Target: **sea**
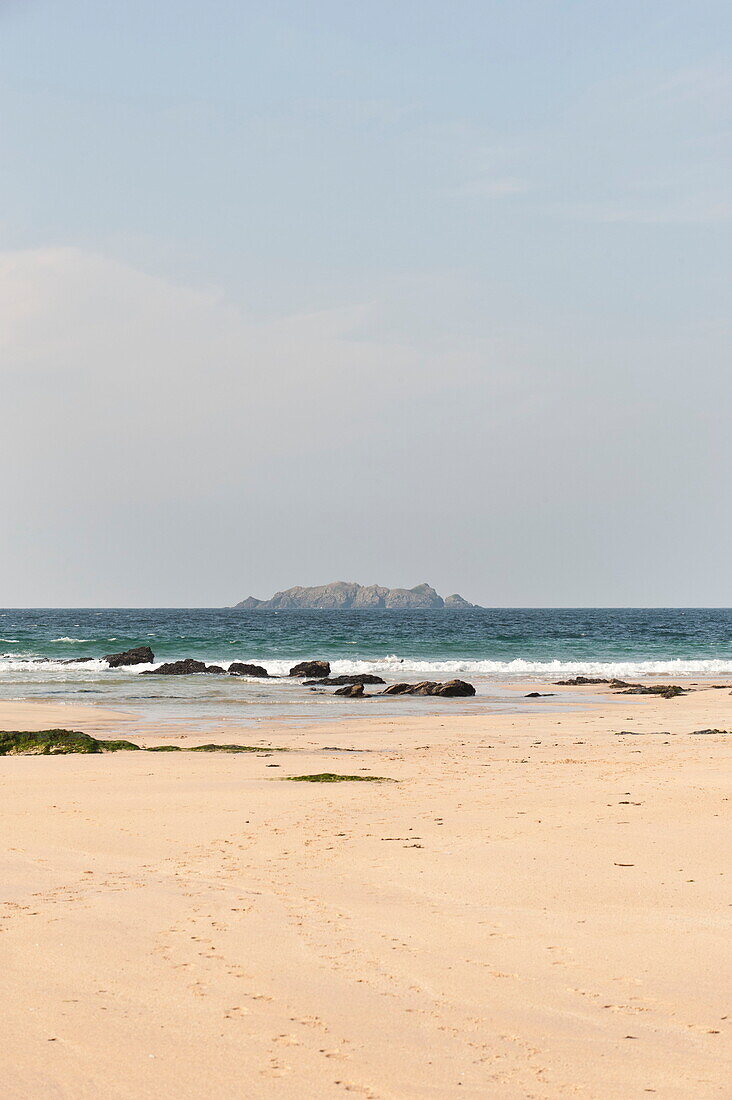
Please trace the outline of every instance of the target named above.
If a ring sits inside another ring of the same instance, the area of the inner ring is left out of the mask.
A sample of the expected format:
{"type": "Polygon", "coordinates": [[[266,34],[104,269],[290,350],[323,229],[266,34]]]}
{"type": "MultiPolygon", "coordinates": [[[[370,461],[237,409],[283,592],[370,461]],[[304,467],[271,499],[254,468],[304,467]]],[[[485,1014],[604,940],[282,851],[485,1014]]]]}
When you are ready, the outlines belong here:
{"type": "MultiPolygon", "coordinates": [[[[167,608],[158,609],[0,609],[0,699],[36,699],[64,703],[92,703],[139,712],[149,718],[209,717],[215,714],[242,721],[276,717],[296,721],[350,714],[418,713],[481,707],[497,711],[515,709],[524,684],[554,685],[556,680],[576,675],[629,679],[651,677],[666,682],[732,679],[732,609],[563,609],[497,608],[462,610],[253,611],[167,608]],[[366,688],[374,696],[367,700],[335,700],[331,690],[313,690],[287,676],[291,665],[305,659],[328,659],[334,674],[374,672],[390,682],[462,678],[474,684],[477,694],[473,700],[378,697],[379,688],[366,688]],[[255,662],[269,670],[271,680],[215,676],[140,676],[160,663],[191,656],[226,668],[233,660],[255,662]],[[155,664],[110,670],[102,656],[143,644],[153,648],[155,664]],[[82,665],[65,663],[80,656],[94,658],[82,665]]],[[[561,705],[567,696],[559,690],[542,705],[561,705]]]]}

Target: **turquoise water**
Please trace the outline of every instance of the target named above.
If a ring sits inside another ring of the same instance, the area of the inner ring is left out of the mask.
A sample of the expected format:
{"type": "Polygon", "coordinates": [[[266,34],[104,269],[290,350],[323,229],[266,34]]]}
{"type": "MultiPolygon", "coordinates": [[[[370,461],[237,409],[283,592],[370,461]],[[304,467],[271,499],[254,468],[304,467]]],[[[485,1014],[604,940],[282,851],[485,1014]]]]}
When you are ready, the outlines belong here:
{"type": "Polygon", "coordinates": [[[467,611],[265,611],[245,612],[222,609],[6,609],[0,611],[0,697],[37,697],[176,709],[266,710],[275,705],[280,713],[298,713],[323,705],[325,699],[290,681],[248,681],[208,677],[139,677],[140,669],[108,670],[102,655],[145,643],[152,647],[157,662],[190,656],[226,666],[233,660],[253,660],[264,665],[272,675],[285,675],[295,661],[311,658],[330,659],[334,673],[377,671],[385,680],[463,677],[475,683],[481,695],[495,696],[495,684],[504,681],[551,681],[565,675],[654,676],[671,679],[732,676],[732,609],[478,609],[467,611]],[[79,667],[62,663],[80,655],[96,659],[79,667]]]}

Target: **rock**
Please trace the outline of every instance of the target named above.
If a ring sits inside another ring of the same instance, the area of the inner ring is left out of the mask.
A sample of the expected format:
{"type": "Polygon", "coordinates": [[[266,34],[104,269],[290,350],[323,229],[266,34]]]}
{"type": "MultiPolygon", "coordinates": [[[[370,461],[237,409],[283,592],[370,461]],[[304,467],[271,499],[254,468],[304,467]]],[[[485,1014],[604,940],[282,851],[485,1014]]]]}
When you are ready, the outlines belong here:
{"type": "Polygon", "coordinates": [[[126,740],[100,740],[81,732],[61,729],[55,729],[37,732],[0,732],[0,756],[13,755],[60,755],[76,753],[92,754],[121,751],[138,751],[140,747],[126,740]]]}
{"type": "Polygon", "coordinates": [[[453,594],[446,597],[444,601],[444,605],[445,609],[457,609],[461,610],[470,609],[474,606],[458,594],[453,594]]]}
{"type": "Polygon", "coordinates": [[[411,695],[418,694],[422,695],[431,694],[433,688],[440,686],[436,682],[428,681],[424,681],[416,684],[402,683],[397,683],[389,686],[380,694],[385,695],[411,695]]]}
{"type": "Polygon", "coordinates": [[[147,646],[141,646],[123,652],[107,655],[103,658],[108,664],[110,668],[129,666],[144,663],[154,663],[154,652],[147,646]]]}
{"type": "Polygon", "coordinates": [[[654,685],[650,686],[640,685],[631,685],[618,693],[623,694],[652,695],[657,695],[665,699],[670,699],[687,693],[687,689],[684,689],[676,685],[654,685]]]}
{"type": "Polygon", "coordinates": [[[145,671],[140,675],[185,675],[197,673],[206,673],[207,667],[204,662],[191,658],[161,664],[157,669],[145,671]]]}
{"type": "Polygon", "coordinates": [[[397,683],[389,686],[380,694],[385,695],[395,695],[408,694],[412,685],[405,683],[397,683]]]}
{"type": "Polygon", "coordinates": [[[360,683],[356,683],[342,687],[336,690],[333,694],[337,696],[352,697],[364,697],[364,685],[360,683]]]}
{"type": "Polygon", "coordinates": [[[425,583],[410,589],[390,589],[384,600],[384,606],[388,609],[444,609],[444,601],[431,586],[425,583]]]}
{"type": "Polygon", "coordinates": [[[598,685],[608,685],[615,688],[636,686],[626,683],[625,681],[614,678],[599,678],[587,677],[579,675],[570,679],[556,682],[554,686],[575,686],[598,685]]]}
{"type": "Polygon", "coordinates": [[[69,659],[65,659],[60,662],[66,664],[76,664],[87,663],[96,659],[92,657],[79,657],[77,658],[69,659]]]}
{"type": "Polygon", "coordinates": [[[442,684],[438,684],[437,689],[430,693],[442,697],[462,697],[473,696],[476,694],[474,686],[466,682],[459,679],[454,679],[442,684]]]}
{"type": "Polygon", "coordinates": [[[555,693],[550,693],[530,692],[523,697],[528,698],[553,697],[555,693]]]}
{"type": "Polygon", "coordinates": [[[579,675],[572,678],[556,682],[556,686],[579,686],[592,685],[609,684],[611,681],[605,678],[592,678],[579,675]]]}
{"type": "Polygon", "coordinates": [[[377,585],[367,586],[353,585],[354,589],[350,604],[351,609],[383,609],[386,605],[386,600],[390,591],[388,588],[377,585]]]}
{"type": "Polygon", "coordinates": [[[227,674],[223,667],[216,665],[207,665],[204,670],[206,674],[223,675],[227,674]]]}
{"type": "Polygon", "coordinates": [[[382,695],[412,695],[448,697],[469,696],[475,695],[475,688],[470,684],[459,679],[455,679],[444,683],[425,681],[415,684],[399,683],[391,685],[381,692],[382,695]]]}
{"type": "Polygon", "coordinates": [[[367,674],[358,674],[356,675],[341,675],[334,677],[328,677],[316,680],[311,680],[305,681],[305,686],[309,686],[313,684],[333,686],[339,686],[351,684],[385,684],[385,680],[377,675],[367,674]]]}
{"type": "Polygon", "coordinates": [[[411,686],[409,694],[416,695],[430,695],[435,694],[436,689],[441,685],[436,682],[430,681],[423,681],[411,686]]]}
{"type": "Polygon", "coordinates": [[[304,661],[292,667],[289,672],[289,676],[294,677],[304,677],[321,679],[330,675],[331,668],[329,661],[315,660],[313,661],[304,661]]]}
{"type": "Polygon", "coordinates": [[[263,678],[267,678],[269,674],[266,669],[262,666],[254,664],[238,662],[233,662],[228,669],[229,674],[241,676],[250,676],[263,678]]]}
{"type": "Polygon", "coordinates": [[[653,693],[659,694],[662,698],[667,699],[673,698],[687,693],[687,689],[684,689],[677,685],[669,685],[664,688],[663,686],[652,689],[653,693]]]}

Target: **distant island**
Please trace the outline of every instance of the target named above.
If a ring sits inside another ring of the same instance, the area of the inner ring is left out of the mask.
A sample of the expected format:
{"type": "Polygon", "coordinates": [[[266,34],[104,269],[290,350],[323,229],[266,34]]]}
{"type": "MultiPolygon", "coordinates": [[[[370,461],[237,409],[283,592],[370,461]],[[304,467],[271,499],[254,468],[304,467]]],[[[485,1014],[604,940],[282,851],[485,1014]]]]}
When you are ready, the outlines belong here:
{"type": "Polygon", "coordinates": [[[251,596],[235,605],[235,609],[247,610],[294,609],[344,610],[357,609],[392,609],[401,610],[424,609],[469,609],[475,606],[456,593],[443,598],[426,582],[410,589],[400,588],[388,588],[377,585],[364,586],[357,583],[345,582],[334,582],[326,585],[311,587],[296,586],[276,593],[270,600],[260,600],[251,596]]]}

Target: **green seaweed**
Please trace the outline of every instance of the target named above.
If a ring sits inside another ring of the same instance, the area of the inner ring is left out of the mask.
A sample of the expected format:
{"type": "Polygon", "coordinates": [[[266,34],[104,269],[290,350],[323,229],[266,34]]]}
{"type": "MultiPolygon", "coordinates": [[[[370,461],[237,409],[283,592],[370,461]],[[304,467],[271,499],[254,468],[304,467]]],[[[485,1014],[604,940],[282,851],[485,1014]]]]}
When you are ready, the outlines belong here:
{"type": "Polygon", "coordinates": [[[322,783],[347,782],[393,782],[386,777],[375,776],[345,775],[327,772],[323,773],[295,776],[282,777],[285,781],[322,783]]]}
{"type": "MultiPolygon", "coordinates": [[[[120,751],[140,751],[143,747],[126,740],[103,740],[74,730],[55,729],[36,732],[24,732],[20,731],[0,732],[0,756],[27,755],[97,754],[120,751]]],[[[259,753],[286,752],[285,748],[228,744],[207,744],[188,748],[175,745],[156,745],[143,750],[149,752],[204,752],[259,753]]]]}
{"type": "Polygon", "coordinates": [[[255,746],[235,744],[206,744],[188,748],[186,751],[197,752],[221,752],[240,753],[245,752],[264,753],[268,753],[287,750],[283,748],[275,748],[267,746],[255,746]]]}
{"type": "Polygon", "coordinates": [[[17,755],[41,755],[92,754],[121,751],[132,751],[139,750],[139,746],[125,740],[101,740],[77,731],[60,729],[33,732],[15,731],[0,732],[0,756],[17,755]]]}

